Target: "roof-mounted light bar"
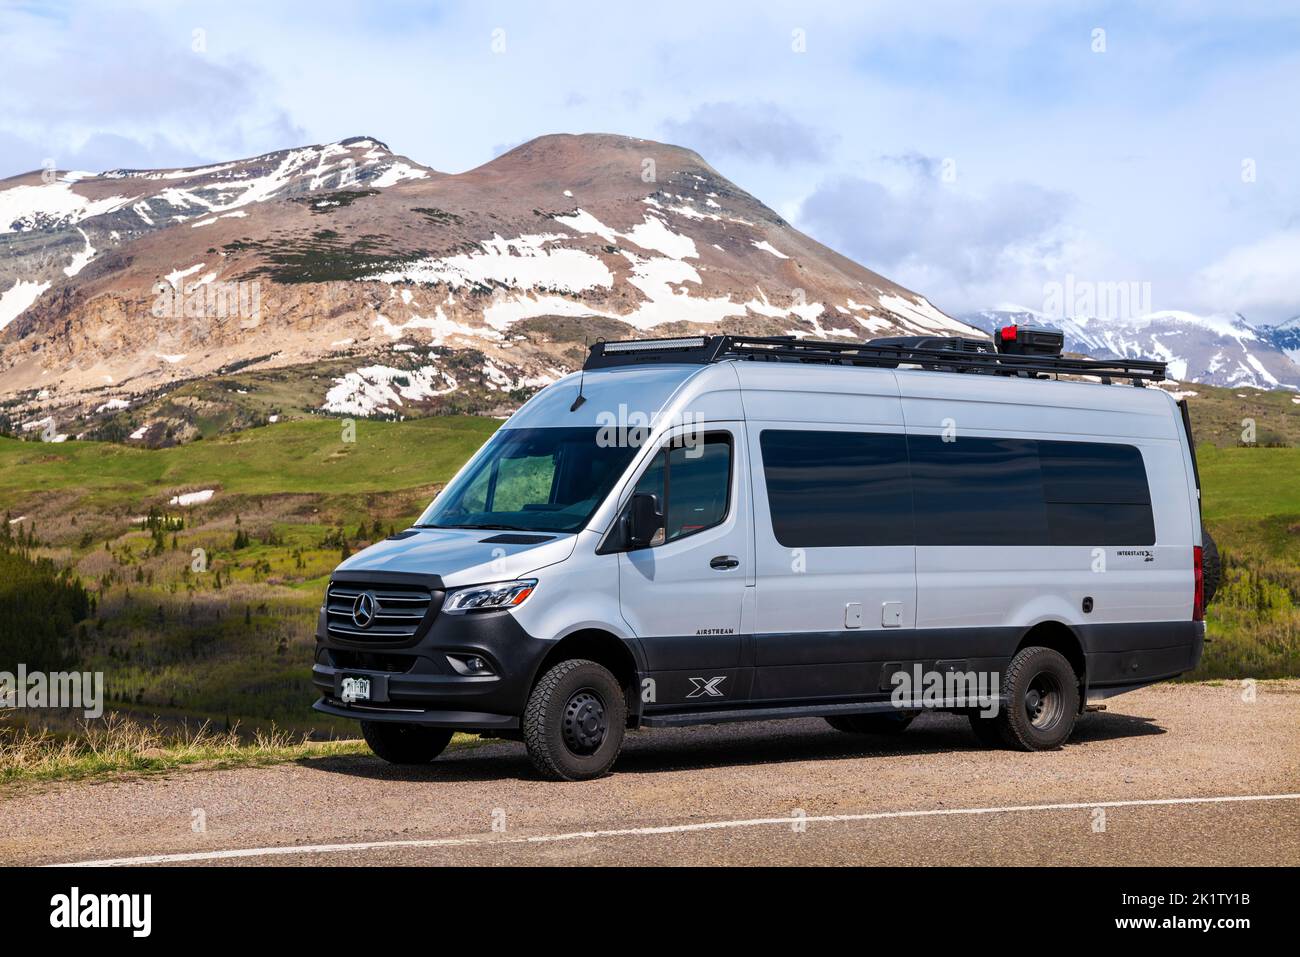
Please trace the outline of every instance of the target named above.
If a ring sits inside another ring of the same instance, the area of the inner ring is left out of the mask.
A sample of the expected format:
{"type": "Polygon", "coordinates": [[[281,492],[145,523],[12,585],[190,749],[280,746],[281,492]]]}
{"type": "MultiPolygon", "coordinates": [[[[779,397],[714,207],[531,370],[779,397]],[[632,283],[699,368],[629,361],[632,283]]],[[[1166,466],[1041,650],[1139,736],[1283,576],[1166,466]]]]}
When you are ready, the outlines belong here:
{"type": "Polygon", "coordinates": [[[623,341],[604,343],[604,353],[608,355],[648,351],[668,351],[678,349],[695,349],[703,347],[707,341],[705,337],[680,337],[674,338],[623,341]]]}
{"type": "Polygon", "coordinates": [[[717,361],[719,351],[728,340],[726,336],[695,336],[609,342],[598,342],[591,347],[589,356],[584,365],[585,370],[650,363],[701,364],[717,361]]]}

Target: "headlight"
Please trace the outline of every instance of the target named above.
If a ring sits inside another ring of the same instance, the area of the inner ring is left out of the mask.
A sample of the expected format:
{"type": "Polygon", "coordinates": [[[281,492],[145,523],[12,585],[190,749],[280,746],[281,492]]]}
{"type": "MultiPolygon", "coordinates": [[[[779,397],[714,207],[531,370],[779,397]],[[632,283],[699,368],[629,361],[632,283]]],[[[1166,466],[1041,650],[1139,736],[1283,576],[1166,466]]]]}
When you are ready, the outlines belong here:
{"type": "Polygon", "coordinates": [[[538,580],[530,579],[494,583],[458,588],[448,592],[441,611],[448,613],[459,614],[476,611],[487,611],[515,607],[523,603],[535,589],[538,580]]]}

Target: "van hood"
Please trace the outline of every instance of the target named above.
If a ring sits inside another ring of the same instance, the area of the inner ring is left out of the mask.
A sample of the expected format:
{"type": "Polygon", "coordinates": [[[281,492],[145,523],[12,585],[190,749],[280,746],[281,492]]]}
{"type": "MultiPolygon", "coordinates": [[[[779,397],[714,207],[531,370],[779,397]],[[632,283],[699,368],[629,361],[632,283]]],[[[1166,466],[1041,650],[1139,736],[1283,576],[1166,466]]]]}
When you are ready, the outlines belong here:
{"type": "Polygon", "coordinates": [[[525,576],[541,568],[564,560],[572,553],[576,538],[572,533],[542,532],[515,532],[487,529],[413,528],[372,545],[341,563],[336,570],[354,572],[374,571],[414,573],[439,576],[447,587],[507,580],[525,576]]]}

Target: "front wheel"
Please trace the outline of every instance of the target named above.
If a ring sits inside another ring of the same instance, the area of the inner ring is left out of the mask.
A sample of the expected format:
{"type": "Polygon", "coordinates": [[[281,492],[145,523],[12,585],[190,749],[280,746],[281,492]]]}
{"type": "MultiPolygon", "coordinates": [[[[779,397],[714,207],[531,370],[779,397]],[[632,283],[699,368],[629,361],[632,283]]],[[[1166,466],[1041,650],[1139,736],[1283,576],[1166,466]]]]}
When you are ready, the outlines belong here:
{"type": "Polygon", "coordinates": [[[523,718],[523,733],[529,757],[537,771],[548,779],[572,781],[593,779],[608,773],[620,751],[627,719],[627,707],[622,688],[611,672],[596,662],[583,659],[569,659],[561,662],[548,670],[538,681],[529,698],[523,718]]]}
{"type": "Polygon", "coordinates": [[[362,721],[361,726],[362,734],[368,745],[377,756],[390,763],[398,765],[417,765],[430,763],[446,748],[453,735],[453,731],[402,723],[362,721]]]}

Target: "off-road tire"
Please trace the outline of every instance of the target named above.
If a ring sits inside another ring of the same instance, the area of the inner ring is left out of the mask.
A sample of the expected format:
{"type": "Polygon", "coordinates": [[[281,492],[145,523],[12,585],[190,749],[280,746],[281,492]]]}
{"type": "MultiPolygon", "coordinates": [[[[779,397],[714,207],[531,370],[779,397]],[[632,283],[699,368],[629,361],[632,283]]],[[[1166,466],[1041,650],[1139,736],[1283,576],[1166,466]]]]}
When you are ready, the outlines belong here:
{"type": "Polygon", "coordinates": [[[430,763],[446,748],[454,733],[451,729],[430,728],[412,724],[362,721],[361,728],[363,736],[369,747],[376,755],[389,763],[397,765],[418,765],[430,763]]]}
{"type": "Polygon", "coordinates": [[[1010,748],[1027,751],[1052,750],[1061,746],[1073,731],[1079,708],[1079,683],[1072,667],[1065,657],[1055,650],[1038,646],[1030,646],[1017,653],[1008,666],[1003,680],[1003,704],[996,719],[1004,743],[1010,748]]]}
{"type": "Polygon", "coordinates": [[[576,781],[597,778],[609,772],[617,757],[623,740],[627,717],[627,705],[622,687],[610,671],[596,662],[584,659],[569,659],[556,664],[539,679],[529,697],[522,720],[523,735],[530,760],[540,774],[550,780],[576,781]]]}

